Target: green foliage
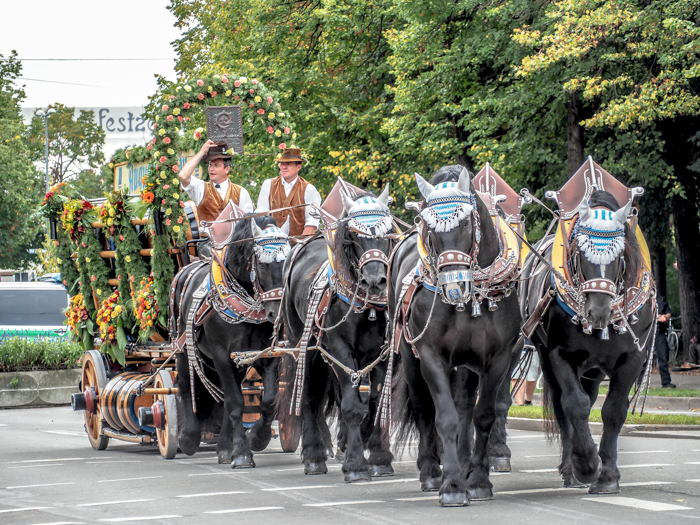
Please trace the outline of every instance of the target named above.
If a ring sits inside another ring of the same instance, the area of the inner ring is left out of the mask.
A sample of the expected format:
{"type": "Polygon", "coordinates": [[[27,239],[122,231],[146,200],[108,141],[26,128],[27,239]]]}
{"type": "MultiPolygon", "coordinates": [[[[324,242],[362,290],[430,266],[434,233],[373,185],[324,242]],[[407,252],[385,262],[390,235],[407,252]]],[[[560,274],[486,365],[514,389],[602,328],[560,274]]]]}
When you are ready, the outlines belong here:
{"type": "Polygon", "coordinates": [[[49,370],[75,368],[79,366],[79,361],[83,354],[83,347],[72,342],[60,342],[38,339],[31,340],[17,337],[0,340],[0,371],[4,372],[19,371],[30,369],[45,369],[49,370]]]}
{"type": "Polygon", "coordinates": [[[97,169],[84,169],[73,178],[68,181],[67,185],[71,194],[78,195],[87,199],[91,199],[102,198],[109,188],[106,184],[106,180],[101,167],[97,169]]]}

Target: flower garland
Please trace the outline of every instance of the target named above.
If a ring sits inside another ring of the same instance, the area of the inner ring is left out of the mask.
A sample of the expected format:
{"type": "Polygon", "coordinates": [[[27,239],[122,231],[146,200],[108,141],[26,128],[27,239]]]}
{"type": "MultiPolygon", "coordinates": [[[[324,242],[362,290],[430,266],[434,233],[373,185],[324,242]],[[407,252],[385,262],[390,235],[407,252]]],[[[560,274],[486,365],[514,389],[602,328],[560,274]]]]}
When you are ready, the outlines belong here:
{"type": "Polygon", "coordinates": [[[147,341],[151,335],[156,332],[156,324],[160,315],[153,288],[154,283],[152,275],[147,277],[143,277],[136,292],[133,303],[133,313],[139,324],[139,341],[147,341]]]}
{"type": "Polygon", "coordinates": [[[68,197],[62,194],[62,188],[67,185],[64,183],[58,183],[50,188],[50,190],[46,193],[39,210],[40,214],[45,217],[51,219],[55,219],[62,213],[64,205],[68,200],[68,197]]]}
{"type": "Polygon", "coordinates": [[[74,342],[82,344],[86,351],[92,349],[93,341],[92,337],[93,325],[88,313],[84,299],[83,293],[79,293],[71,297],[69,306],[64,312],[67,319],[63,322],[68,326],[71,333],[71,337],[74,342]]]}
{"type": "Polygon", "coordinates": [[[103,342],[100,350],[105,353],[111,356],[113,360],[123,365],[125,364],[125,350],[127,341],[123,326],[123,315],[126,311],[120,303],[120,291],[116,291],[102,302],[100,307],[97,312],[96,321],[99,327],[99,332],[103,342]]]}
{"type": "Polygon", "coordinates": [[[63,209],[61,216],[61,221],[64,231],[70,235],[71,240],[77,243],[79,238],[86,230],[91,228],[91,218],[93,218],[93,214],[88,212],[94,208],[91,203],[84,199],[71,199],[64,202],[63,209]]]}

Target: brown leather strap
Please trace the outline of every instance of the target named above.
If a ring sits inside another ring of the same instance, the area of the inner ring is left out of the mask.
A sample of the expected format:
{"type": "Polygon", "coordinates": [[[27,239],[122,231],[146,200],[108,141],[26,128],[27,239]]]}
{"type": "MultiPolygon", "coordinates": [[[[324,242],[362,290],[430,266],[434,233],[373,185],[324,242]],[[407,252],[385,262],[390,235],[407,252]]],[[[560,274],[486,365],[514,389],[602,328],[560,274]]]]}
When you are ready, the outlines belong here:
{"type": "Polygon", "coordinates": [[[540,299],[532,314],[524,324],[521,330],[522,332],[527,338],[531,338],[535,331],[541,324],[542,319],[554,299],[556,294],[553,288],[550,287],[544,295],[540,299]]]}

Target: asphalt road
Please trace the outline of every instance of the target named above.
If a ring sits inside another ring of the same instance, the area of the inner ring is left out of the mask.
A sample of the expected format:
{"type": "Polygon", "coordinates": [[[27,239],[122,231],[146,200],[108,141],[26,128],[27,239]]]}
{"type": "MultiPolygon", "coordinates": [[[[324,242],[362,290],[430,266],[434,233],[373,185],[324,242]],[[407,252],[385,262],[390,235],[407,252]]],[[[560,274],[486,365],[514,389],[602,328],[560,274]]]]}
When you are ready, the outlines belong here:
{"type": "Polygon", "coordinates": [[[606,524],[611,523],[700,523],[700,440],[645,437],[622,437],[619,444],[623,491],[619,496],[594,496],[581,489],[563,489],[557,470],[559,445],[546,442],[543,433],[509,430],[509,443],[513,452],[513,473],[493,475],[495,499],[461,508],[439,508],[436,493],[420,492],[413,448],[408,449],[394,461],[396,476],[347,486],[335,460],[329,460],[329,475],[305,477],[298,454],[284,454],[275,440],[266,451],[255,455],[257,469],[233,470],[227,465],[218,465],[213,446],[203,447],[193,458],[179,454],[175,460],[163,461],[156,449],[112,440],[106,451],[94,452],[84,434],[82,414],[63,408],[0,411],[0,524],[117,523],[126,522],[230,524],[234,519],[253,523],[350,523],[444,523],[562,523],[606,524]]]}

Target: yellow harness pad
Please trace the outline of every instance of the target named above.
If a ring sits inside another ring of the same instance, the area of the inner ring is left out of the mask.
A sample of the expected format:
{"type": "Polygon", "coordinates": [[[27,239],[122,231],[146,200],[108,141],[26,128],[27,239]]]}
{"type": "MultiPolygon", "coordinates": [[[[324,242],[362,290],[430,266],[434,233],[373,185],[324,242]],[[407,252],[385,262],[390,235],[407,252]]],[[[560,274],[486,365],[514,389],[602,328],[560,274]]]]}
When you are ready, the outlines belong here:
{"type": "MultiPolygon", "coordinates": [[[[226,288],[223,284],[224,277],[223,274],[222,269],[217,260],[218,258],[212,257],[211,262],[211,273],[213,285],[219,294],[223,298],[227,296],[223,292],[226,288]]],[[[220,250],[216,250],[218,256],[221,261],[223,261],[226,254],[226,248],[220,250]]]]}

